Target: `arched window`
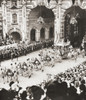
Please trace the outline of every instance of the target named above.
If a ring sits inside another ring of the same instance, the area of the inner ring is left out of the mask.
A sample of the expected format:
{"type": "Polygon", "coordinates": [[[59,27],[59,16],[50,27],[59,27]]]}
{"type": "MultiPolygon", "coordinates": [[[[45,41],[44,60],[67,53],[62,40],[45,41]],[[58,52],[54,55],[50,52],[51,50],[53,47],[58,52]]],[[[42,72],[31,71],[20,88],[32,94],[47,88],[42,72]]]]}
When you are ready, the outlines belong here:
{"type": "Polygon", "coordinates": [[[40,37],[41,39],[45,39],[45,28],[41,28],[40,33],[40,37]]]}
{"type": "Polygon", "coordinates": [[[13,22],[14,24],[17,23],[17,14],[15,12],[12,16],[13,22]]]}
{"type": "Polygon", "coordinates": [[[30,37],[31,41],[35,41],[35,36],[36,30],[34,29],[32,29],[30,35],[30,37]]]}

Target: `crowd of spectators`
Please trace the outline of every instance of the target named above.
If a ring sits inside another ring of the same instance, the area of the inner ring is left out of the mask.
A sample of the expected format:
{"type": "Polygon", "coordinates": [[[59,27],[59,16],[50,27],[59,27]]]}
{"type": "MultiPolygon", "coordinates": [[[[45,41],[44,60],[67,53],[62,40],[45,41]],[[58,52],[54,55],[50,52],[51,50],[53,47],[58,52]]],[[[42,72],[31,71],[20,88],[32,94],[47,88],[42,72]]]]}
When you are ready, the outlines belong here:
{"type": "MultiPolygon", "coordinates": [[[[43,72],[45,67],[47,66],[48,67],[54,67],[55,65],[55,63],[60,63],[63,61],[61,60],[68,59],[74,59],[76,61],[78,56],[80,55],[81,57],[81,54],[83,58],[85,55],[85,51],[84,53],[82,49],[81,51],[77,49],[78,50],[70,49],[68,51],[68,53],[67,51],[65,55],[65,50],[64,52],[62,48],[62,50],[60,49],[56,50],[58,49],[54,49],[50,48],[50,49],[45,48],[45,49],[39,51],[38,57],[34,57],[26,59],[26,61],[22,62],[15,62],[14,67],[12,62],[11,65],[12,68],[8,69],[4,68],[1,68],[2,75],[0,76],[5,76],[2,78],[4,79],[4,77],[6,77],[5,78],[8,82],[8,76],[10,75],[7,75],[7,72],[10,73],[11,78],[9,79],[16,79],[17,77],[18,75],[30,78],[33,74],[34,69],[35,71],[39,71],[39,70],[43,72]],[[14,74],[15,72],[15,76],[14,74]],[[16,78],[15,77],[16,75],[16,78]]],[[[13,57],[11,57],[11,61],[13,61],[13,57]]],[[[18,52],[16,56],[18,57],[18,52]]],[[[26,53],[24,50],[25,54],[26,54],[26,53]]],[[[18,61],[18,58],[17,59],[18,61]]]]}
{"type": "MultiPolygon", "coordinates": [[[[16,46],[10,47],[7,46],[7,47],[0,50],[0,61],[7,59],[11,59],[12,61],[16,56],[17,58],[20,56],[26,55],[31,52],[38,50],[42,48],[39,53],[39,58],[28,58],[27,61],[20,63],[15,62],[15,66],[14,68],[11,63],[11,67],[12,66],[10,69],[6,68],[0,68],[0,78],[5,84],[8,83],[9,83],[9,88],[7,91],[5,88],[1,88],[0,91],[0,100],[86,100],[86,62],[84,62],[81,64],[73,68],[69,69],[64,72],[58,74],[54,76],[53,80],[52,77],[51,79],[52,75],[48,75],[48,79],[37,85],[30,86],[25,89],[24,89],[20,86],[19,85],[19,78],[20,76],[28,78],[31,78],[33,75],[34,70],[37,71],[41,70],[40,71],[44,72],[44,68],[45,66],[50,67],[54,67],[55,63],[59,63],[62,62],[63,59],[73,59],[76,61],[77,61],[77,57],[81,54],[83,58],[85,56],[85,52],[83,48],[81,49],[76,49],[69,47],[60,47],[51,49],[51,50],[46,48],[49,47],[52,45],[53,45],[53,40],[48,40],[41,42],[37,42],[33,44],[25,44],[25,42],[19,43],[21,44],[16,44],[16,46]],[[43,49],[44,48],[46,49],[43,49]]],[[[5,43],[8,45],[11,42],[5,43]]]]}
{"type": "MultiPolygon", "coordinates": [[[[0,100],[86,100],[86,62],[83,62],[83,63],[73,68],[69,69],[64,72],[58,74],[54,76],[54,78],[48,81],[46,81],[46,80],[41,83],[40,84],[27,87],[26,88],[25,90],[21,88],[18,84],[20,83],[18,81],[14,82],[15,81],[11,81],[9,84],[9,88],[10,86],[9,90],[7,90],[3,88],[0,91],[0,100]]],[[[52,76],[51,74],[50,77],[52,76]]]]}
{"type": "Polygon", "coordinates": [[[74,58],[76,62],[77,58],[77,56],[81,54],[83,58],[85,56],[83,50],[77,49],[69,48],[68,52],[66,52],[65,52],[67,48],[61,48],[57,50],[58,49],[54,49],[56,48],[49,50],[51,49],[44,48],[46,49],[40,50],[39,55],[38,53],[39,58],[28,58],[26,62],[18,63],[19,64],[15,63],[16,68],[15,66],[13,69],[13,67],[9,69],[5,68],[1,68],[0,71],[0,75],[2,78],[4,83],[9,83],[10,90],[6,90],[2,88],[0,92],[0,98],[2,98],[2,100],[86,100],[86,74],[86,62],[83,63],[73,68],[69,69],[63,73],[62,73],[55,75],[53,79],[50,77],[53,75],[48,75],[48,80],[41,83],[38,85],[30,87],[27,87],[26,90],[24,90],[18,85],[19,81],[19,76],[21,76],[31,78],[34,73],[33,72],[35,69],[36,71],[41,70],[42,72],[44,71],[44,67],[46,66],[51,67],[49,66],[54,67],[55,63],[59,62],[60,63],[66,57],[68,57],[65,59],[70,59],[74,58]],[[67,53],[67,55],[68,56],[62,57],[66,54],[65,53],[67,53]],[[7,96],[4,96],[5,95],[7,96]]]}
{"type": "Polygon", "coordinates": [[[8,45],[12,44],[16,43],[15,42],[11,36],[6,35],[6,39],[2,39],[4,38],[0,37],[0,46],[8,45]]]}
{"type": "Polygon", "coordinates": [[[9,46],[9,45],[1,49],[0,50],[0,61],[7,60],[8,59],[12,59],[17,57],[22,56],[37,50],[44,48],[49,47],[53,45],[53,40],[48,40],[44,41],[40,42],[42,41],[38,42],[36,42],[32,44],[27,44],[24,42],[17,44],[17,42],[15,47],[15,45],[13,46],[9,46]]]}

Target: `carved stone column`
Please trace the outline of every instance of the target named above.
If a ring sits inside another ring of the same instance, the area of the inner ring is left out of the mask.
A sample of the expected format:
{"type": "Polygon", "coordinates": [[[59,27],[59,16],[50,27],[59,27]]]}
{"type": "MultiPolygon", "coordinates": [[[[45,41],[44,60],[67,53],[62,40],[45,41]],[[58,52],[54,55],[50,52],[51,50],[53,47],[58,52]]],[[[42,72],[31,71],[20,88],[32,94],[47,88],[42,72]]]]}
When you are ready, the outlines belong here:
{"type": "Polygon", "coordinates": [[[31,31],[29,22],[30,18],[29,20],[29,15],[31,11],[31,9],[27,8],[26,11],[26,38],[30,43],[30,31],[31,31]]]}
{"type": "Polygon", "coordinates": [[[60,16],[61,18],[60,13],[60,8],[61,10],[60,5],[57,5],[56,9],[53,10],[55,16],[54,25],[54,45],[55,45],[60,41],[60,37],[61,33],[60,35],[60,30],[61,26],[60,28],[61,24],[61,21],[60,16]]]}
{"type": "Polygon", "coordinates": [[[23,42],[26,38],[26,10],[25,1],[21,2],[23,3],[22,12],[22,40],[23,42]]]}
{"type": "Polygon", "coordinates": [[[46,28],[45,33],[45,39],[49,39],[49,28],[46,28]]]}
{"type": "Polygon", "coordinates": [[[7,13],[6,6],[6,2],[7,1],[3,0],[2,5],[2,10],[3,22],[3,38],[5,39],[6,38],[7,30],[7,13]]]}
{"type": "Polygon", "coordinates": [[[40,41],[40,30],[38,28],[36,31],[36,36],[35,34],[36,38],[35,36],[36,40],[36,41],[40,41]]]}

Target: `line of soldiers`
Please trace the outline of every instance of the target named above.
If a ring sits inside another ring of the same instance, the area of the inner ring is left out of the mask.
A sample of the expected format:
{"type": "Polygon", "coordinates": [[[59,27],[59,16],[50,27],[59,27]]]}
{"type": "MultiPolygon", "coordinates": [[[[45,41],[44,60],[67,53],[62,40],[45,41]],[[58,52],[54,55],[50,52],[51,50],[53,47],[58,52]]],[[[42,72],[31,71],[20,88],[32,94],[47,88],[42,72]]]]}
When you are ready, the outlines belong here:
{"type": "Polygon", "coordinates": [[[25,42],[18,44],[16,45],[18,46],[11,47],[7,47],[0,50],[0,62],[4,60],[11,59],[21,56],[25,55],[34,51],[44,48],[49,47],[53,45],[53,40],[47,40],[49,41],[39,42],[37,44],[37,42],[33,44],[25,44],[25,42]]]}

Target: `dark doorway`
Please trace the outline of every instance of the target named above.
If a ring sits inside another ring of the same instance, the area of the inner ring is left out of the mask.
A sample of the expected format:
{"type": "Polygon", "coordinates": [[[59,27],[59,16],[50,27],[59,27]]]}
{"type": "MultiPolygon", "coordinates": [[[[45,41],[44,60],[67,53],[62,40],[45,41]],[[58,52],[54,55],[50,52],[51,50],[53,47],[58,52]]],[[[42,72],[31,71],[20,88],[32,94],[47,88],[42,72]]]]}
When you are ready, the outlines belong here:
{"type": "Polygon", "coordinates": [[[40,36],[41,40],[44,40],[45,38],[45,28],[41,28],[40,32],[40,36]]]}
{"type": "Polygon", "coordinates": [[[12,32],[11,35],[13,39],[16,43],[20,43],[21,39],[21,37],[19,33],[17,32],[12,32]]]}
{"type": "Polygon", "coordinates": [[[53,38],[54,36],[54,28],[52,27],[50,27],[49,32],[49,38],[53,38]]]}
{"type": "Polygon", "coordinates": [[[83,37],[85,33],[85,27],[86,25],[85,24],[86,20],[85,22],[86,18],[85,19],[83,14],[85,14],[84,10],[82,9],[78,6],[73,6],[71,7],[70,8],[66,10],[65,15],[65,24],[64,39],[65,43],[67,40],[70,40],[71,45],[74,47],[80,47],[82,42],[83,37]]]}
{"type": "Polygon", "coordinates": [[[35,41],[35,35],[36,31],[37,30],[33,29],[31,31],[30,38],[31,36],[31,41],[35,41]]]}

